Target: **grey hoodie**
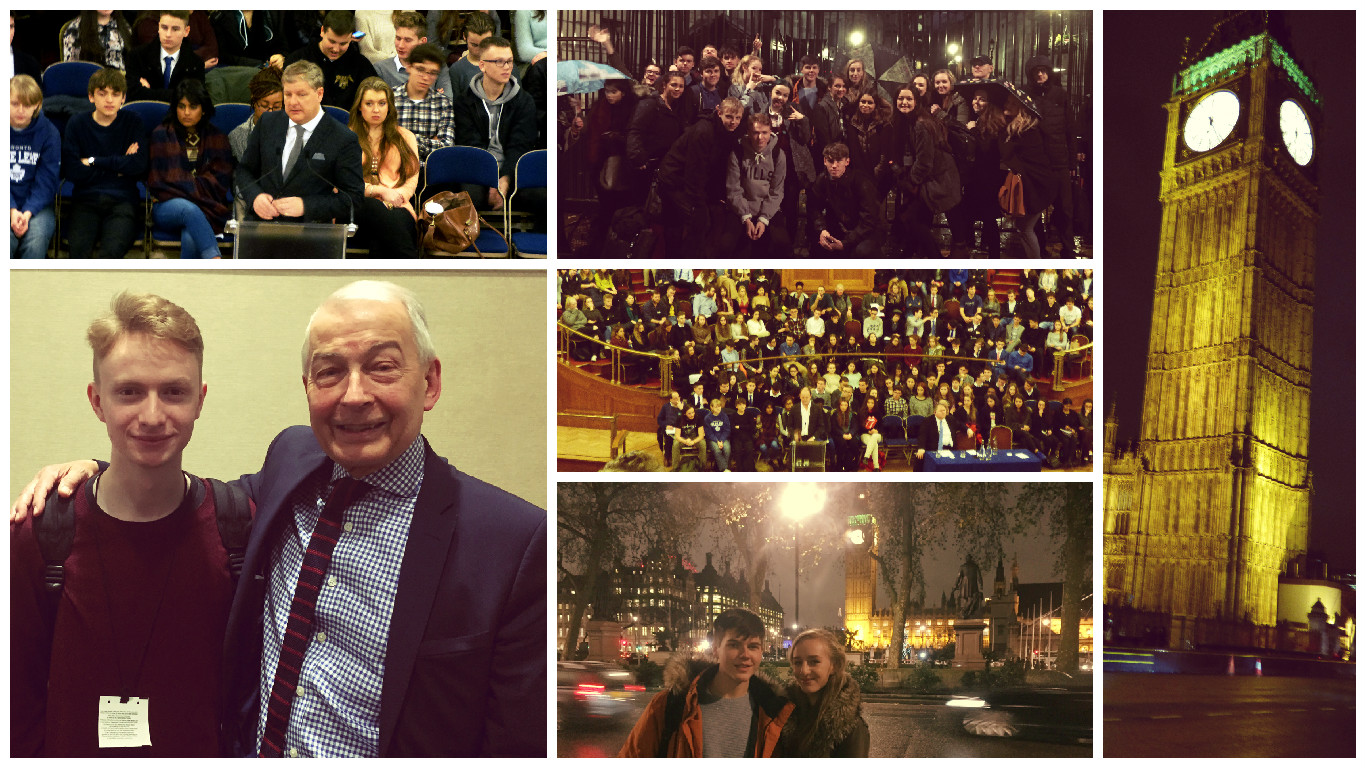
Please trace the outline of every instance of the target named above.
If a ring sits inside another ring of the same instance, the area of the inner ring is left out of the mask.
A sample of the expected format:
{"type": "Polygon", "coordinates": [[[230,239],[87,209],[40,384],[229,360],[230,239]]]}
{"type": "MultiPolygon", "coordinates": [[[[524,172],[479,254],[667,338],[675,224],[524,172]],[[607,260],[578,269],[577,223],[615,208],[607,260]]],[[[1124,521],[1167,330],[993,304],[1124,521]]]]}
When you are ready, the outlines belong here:
{"type": "Polygon", "coordinates": [[[510,78],[499,97],[491,101],[485,94],[482,77],[476,77],[471,80],[469,87],[472,92],[479,97],[488,116],[489,134],[488,138],[489,142],[488,150],[494,155],[501,167],[504,160],[504,153],[499,134],[500,122],[504,105],[510,102],[521,89],[515,77],[510,78]]]}
{"type": "Polygon", "coordinates": [[[765,226],[778,213],[783,200],[786,163],[784,155],[777,147],[778,141],[776,136],[772,137],[762,152],[755,152],[748,136],[742,139],[738,148],[729,158],[726,185],[727,201],[744,222],[756,217],[765,226]]]}

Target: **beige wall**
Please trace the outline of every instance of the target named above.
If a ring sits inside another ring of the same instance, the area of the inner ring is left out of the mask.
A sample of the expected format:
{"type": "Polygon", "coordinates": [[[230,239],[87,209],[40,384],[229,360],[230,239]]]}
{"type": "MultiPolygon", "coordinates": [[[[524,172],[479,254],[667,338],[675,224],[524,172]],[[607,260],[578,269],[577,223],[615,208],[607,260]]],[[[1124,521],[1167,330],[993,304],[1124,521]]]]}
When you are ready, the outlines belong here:
{"type": "Polygon", "coordinates": [[[285,426],[309,423],[301,376],[301,347],[308,318],[319,303],[338,288],[355,279],[388,279],[414,290],[425,304],[435,347],[443,365],[443,393],[436,407],[426,414],[423,431],[437,452],[463,471],[546,507],[546,396],[546,279],[544,271],[485,271],[457,270],[392,272],[320,270],[43,270],[11,270],[10,450],[11,500],[41,465],[79,458],[109,458],[107,433],[90,408],[85,392],[92,374],[92,354],[83,334],[91,319],[107,310],[111,296],[124,289],[156,293],[184,307],[196,318],[205,340],[204,379],[210,390],[185,458],[187,472],[228,479],[258,470],[270,440],[285,426]]]}

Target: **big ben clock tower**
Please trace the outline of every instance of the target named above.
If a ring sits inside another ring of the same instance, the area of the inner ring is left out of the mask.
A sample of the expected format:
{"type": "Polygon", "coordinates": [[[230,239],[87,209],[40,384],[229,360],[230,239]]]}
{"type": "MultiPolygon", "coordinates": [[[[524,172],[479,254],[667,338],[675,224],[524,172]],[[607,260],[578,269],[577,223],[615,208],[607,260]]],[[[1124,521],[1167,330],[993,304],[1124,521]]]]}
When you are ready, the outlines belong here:
{"type": "Polygon", "coordinates": [[[1313,84],[1291,56],[1272,16],[1260,10],[1226,15],[1173,79],[1161,178],[1162,216],[1139,448],[1138,493],[1116,548],[1107,544],[1106,585],[1132,597],[1134,608],[1180,616],[1275,624],[1278,577],[1289,559],[1307,548],[1311,485],[1308,456],[1315,243],[1318,219],[1316,131],[1320,123],[1320,98],[1313,84]]]}

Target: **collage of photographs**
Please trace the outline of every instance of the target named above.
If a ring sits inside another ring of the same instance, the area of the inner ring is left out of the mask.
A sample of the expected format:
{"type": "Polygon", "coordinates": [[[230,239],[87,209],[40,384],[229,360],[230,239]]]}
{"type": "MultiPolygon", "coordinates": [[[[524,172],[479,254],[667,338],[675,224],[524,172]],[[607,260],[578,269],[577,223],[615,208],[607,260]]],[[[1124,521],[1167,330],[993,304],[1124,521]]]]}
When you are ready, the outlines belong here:
{"type": "Polygon", "coordinates": [[[9,184],[10,757],[928,758],[1355,757],[1356,163],[1355,11],[1125,11],[1079,10],[11,10],[9,184]]]}

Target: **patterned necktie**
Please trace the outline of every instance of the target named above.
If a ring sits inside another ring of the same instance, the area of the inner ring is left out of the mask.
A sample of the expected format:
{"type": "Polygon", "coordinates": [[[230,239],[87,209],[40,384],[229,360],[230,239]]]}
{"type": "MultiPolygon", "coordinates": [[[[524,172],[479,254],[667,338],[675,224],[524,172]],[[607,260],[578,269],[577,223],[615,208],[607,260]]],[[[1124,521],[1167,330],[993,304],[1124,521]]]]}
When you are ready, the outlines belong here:
{"type": "Polygon", "coordinates": [[[305,139],[305,127],[297,124],[293,126],[296,130],[296,137],[285,165],[284,175],[285,179],[289,178],[296,163],[301,155],[305,139]]]}
{"type": "Polygon", "coordinates": [[[166,56],[164,60],[165,62],[163,75],[164,87],[169,89],[171,85],[171,76],[173,60],[172,56],[166,56]]]}
{"type": "Polygon", "coordinates": [[[344,510],[368,491],[369,485],[348,476],[344,476],[335,483],[309,541],[294,592],[269,702],[265,702],[268,712],[259,757],[281,757],[283,752],[289,718],[306,650],[314,634],[314,621],[318,594],[342,528],[344,510]]]}

